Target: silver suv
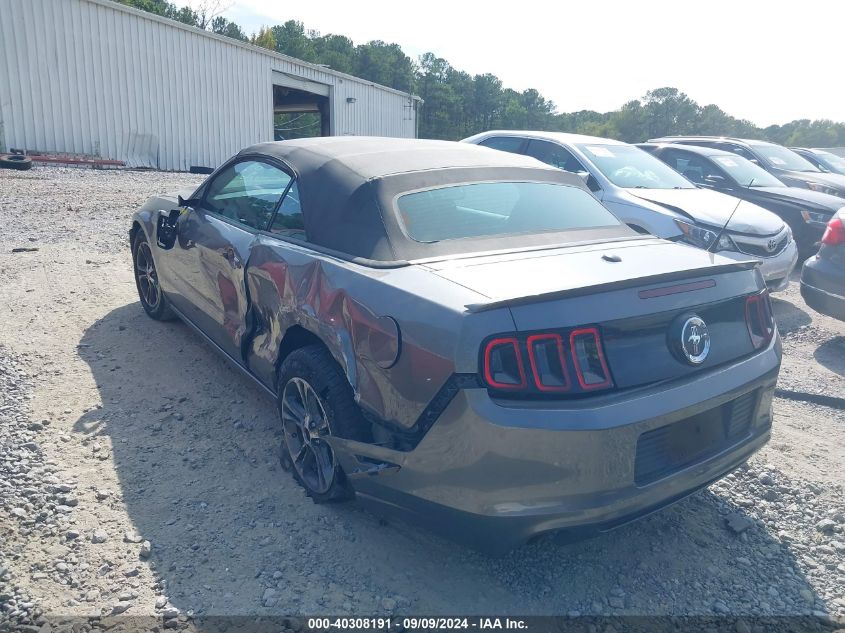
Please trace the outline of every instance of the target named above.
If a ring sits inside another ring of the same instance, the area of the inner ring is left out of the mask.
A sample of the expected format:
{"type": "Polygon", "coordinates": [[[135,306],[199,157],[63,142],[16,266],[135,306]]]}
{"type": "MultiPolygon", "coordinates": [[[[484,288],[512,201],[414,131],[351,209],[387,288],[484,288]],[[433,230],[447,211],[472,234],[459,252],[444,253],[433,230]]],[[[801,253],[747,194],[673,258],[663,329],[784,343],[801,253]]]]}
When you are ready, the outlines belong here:
{"type": "Polygon", "coordinates": [[[467,138],[463,141],[509,152],[528,155],[548,164],[580,175],[594,194],[618,217],[636,230],[676,241],[680,241],[739,260],[753,257],[761,260],[761,271],[770,290],[784,290],[789,282],[789,276],[798,261],[798,251],[790,229],[778,216],[752,203],[698,187],[650,154],[632,145],[605,138],[563,133],[518,131],[490,131],[467,138]]]}

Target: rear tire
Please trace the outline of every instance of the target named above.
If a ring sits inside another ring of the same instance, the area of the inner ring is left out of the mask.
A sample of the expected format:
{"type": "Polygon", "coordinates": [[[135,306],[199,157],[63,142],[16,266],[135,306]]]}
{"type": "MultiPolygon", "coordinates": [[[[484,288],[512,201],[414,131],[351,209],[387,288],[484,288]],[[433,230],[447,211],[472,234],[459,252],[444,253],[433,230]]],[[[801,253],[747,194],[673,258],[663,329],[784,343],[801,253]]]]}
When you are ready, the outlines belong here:
{"type": "Polygon", "coordinates": [[[291,473],[315,503],[339,502],[354,499],[354,492],[325,437],[332,436],[365,441],[368,437],[363,417],[354,399],[352,390],[342,370],[326,348],[317,343],[294,350],[281,365],[277,387],[277,400],[283,435],[280,453],[281,465],[291,473]]]}
{"type": "Polygon", "coordinates": [[[156,320],[162,321],[173,320],[176,316],[161,289],[150,246],[143,232],[139,229],[133,241],[132,250],[134,276],[141,304],[147,315],[156,320]]]}

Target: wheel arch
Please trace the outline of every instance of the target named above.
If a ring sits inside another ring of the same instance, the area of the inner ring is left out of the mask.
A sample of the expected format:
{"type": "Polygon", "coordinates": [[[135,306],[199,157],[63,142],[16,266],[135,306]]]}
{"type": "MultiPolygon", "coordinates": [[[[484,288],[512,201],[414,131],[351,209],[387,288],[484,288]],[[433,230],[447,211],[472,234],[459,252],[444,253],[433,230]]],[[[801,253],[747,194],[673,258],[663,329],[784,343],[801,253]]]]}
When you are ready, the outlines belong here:
{"type": "Polygon", "coordinates": [[[349,361],[354,362],[354,359],[345,358],[341,349],[340,356],[347,362],[341,362],[338,356],[337,350],[333,350],[332,346],[328,345],[324,339],[311,330],[299,324],[294,324],[287,328],[280,343],[275,364],[275,380],[278,381],[279,373],[284,362],[290,354],[298,349],[311,345],[319,345],[328,350],[341,369],[351,387],[356,391],[349,369],[349,361]]]}
{"type": "Polygon", "coordinates": [[[138,233],[138,231],[142,230],[142,226],[139,220],[134,219],[131,226],[129,234],[130,244],[130,249],[138,233]]]}
{"type": "Polygon", "coordinates": [[[150,231],[146,225],[143,216],[141,217],[136,216],[133,220],[129,233],[129,237],[130,249],[131,249],[138,234],[142,233],[147,240],[151,245],[151,249],[154,245],[151,239],[150,231]]]}

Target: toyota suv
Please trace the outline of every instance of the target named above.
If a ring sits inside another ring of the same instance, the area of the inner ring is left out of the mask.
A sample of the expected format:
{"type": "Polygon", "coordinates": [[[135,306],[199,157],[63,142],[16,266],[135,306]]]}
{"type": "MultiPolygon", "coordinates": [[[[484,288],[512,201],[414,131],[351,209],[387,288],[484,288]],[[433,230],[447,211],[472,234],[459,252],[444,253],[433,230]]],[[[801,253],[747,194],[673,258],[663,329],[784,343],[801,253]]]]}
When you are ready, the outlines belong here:
{"type": "Polygon", "coordinates": [[[543,162],[581,176],[595,196],[619,218],[637,231],[684,243],[739,260],[752,256],[761,262],[761,271],[771,291],[783,290],[789,284],[789,276],[797,262],[798,252],[791,230],[780,217],[752,203],[698,187],[657,158],[635,146],[610,139],[565,133],[514,131],[490,131],[467,138],[465,142],[534,157],[543,162]]]}

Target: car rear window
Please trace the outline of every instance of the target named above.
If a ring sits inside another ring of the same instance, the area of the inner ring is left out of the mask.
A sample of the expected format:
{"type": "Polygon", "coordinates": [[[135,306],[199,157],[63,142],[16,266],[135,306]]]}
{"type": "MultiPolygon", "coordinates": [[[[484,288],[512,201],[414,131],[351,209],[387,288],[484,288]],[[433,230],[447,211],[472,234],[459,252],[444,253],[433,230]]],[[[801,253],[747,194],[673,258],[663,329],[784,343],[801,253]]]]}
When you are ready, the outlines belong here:
{"type": "Polygon", "coordinates": [[[485,182],[455,185],[404,194],[398,197],[396,204],[401,223],[408,236],[417,242],[430,243],[455,239],[566,231],[578,229],[619,226],[620,221],[588,192],[577,187],[559,184],[531,182],[485,182]]]}

